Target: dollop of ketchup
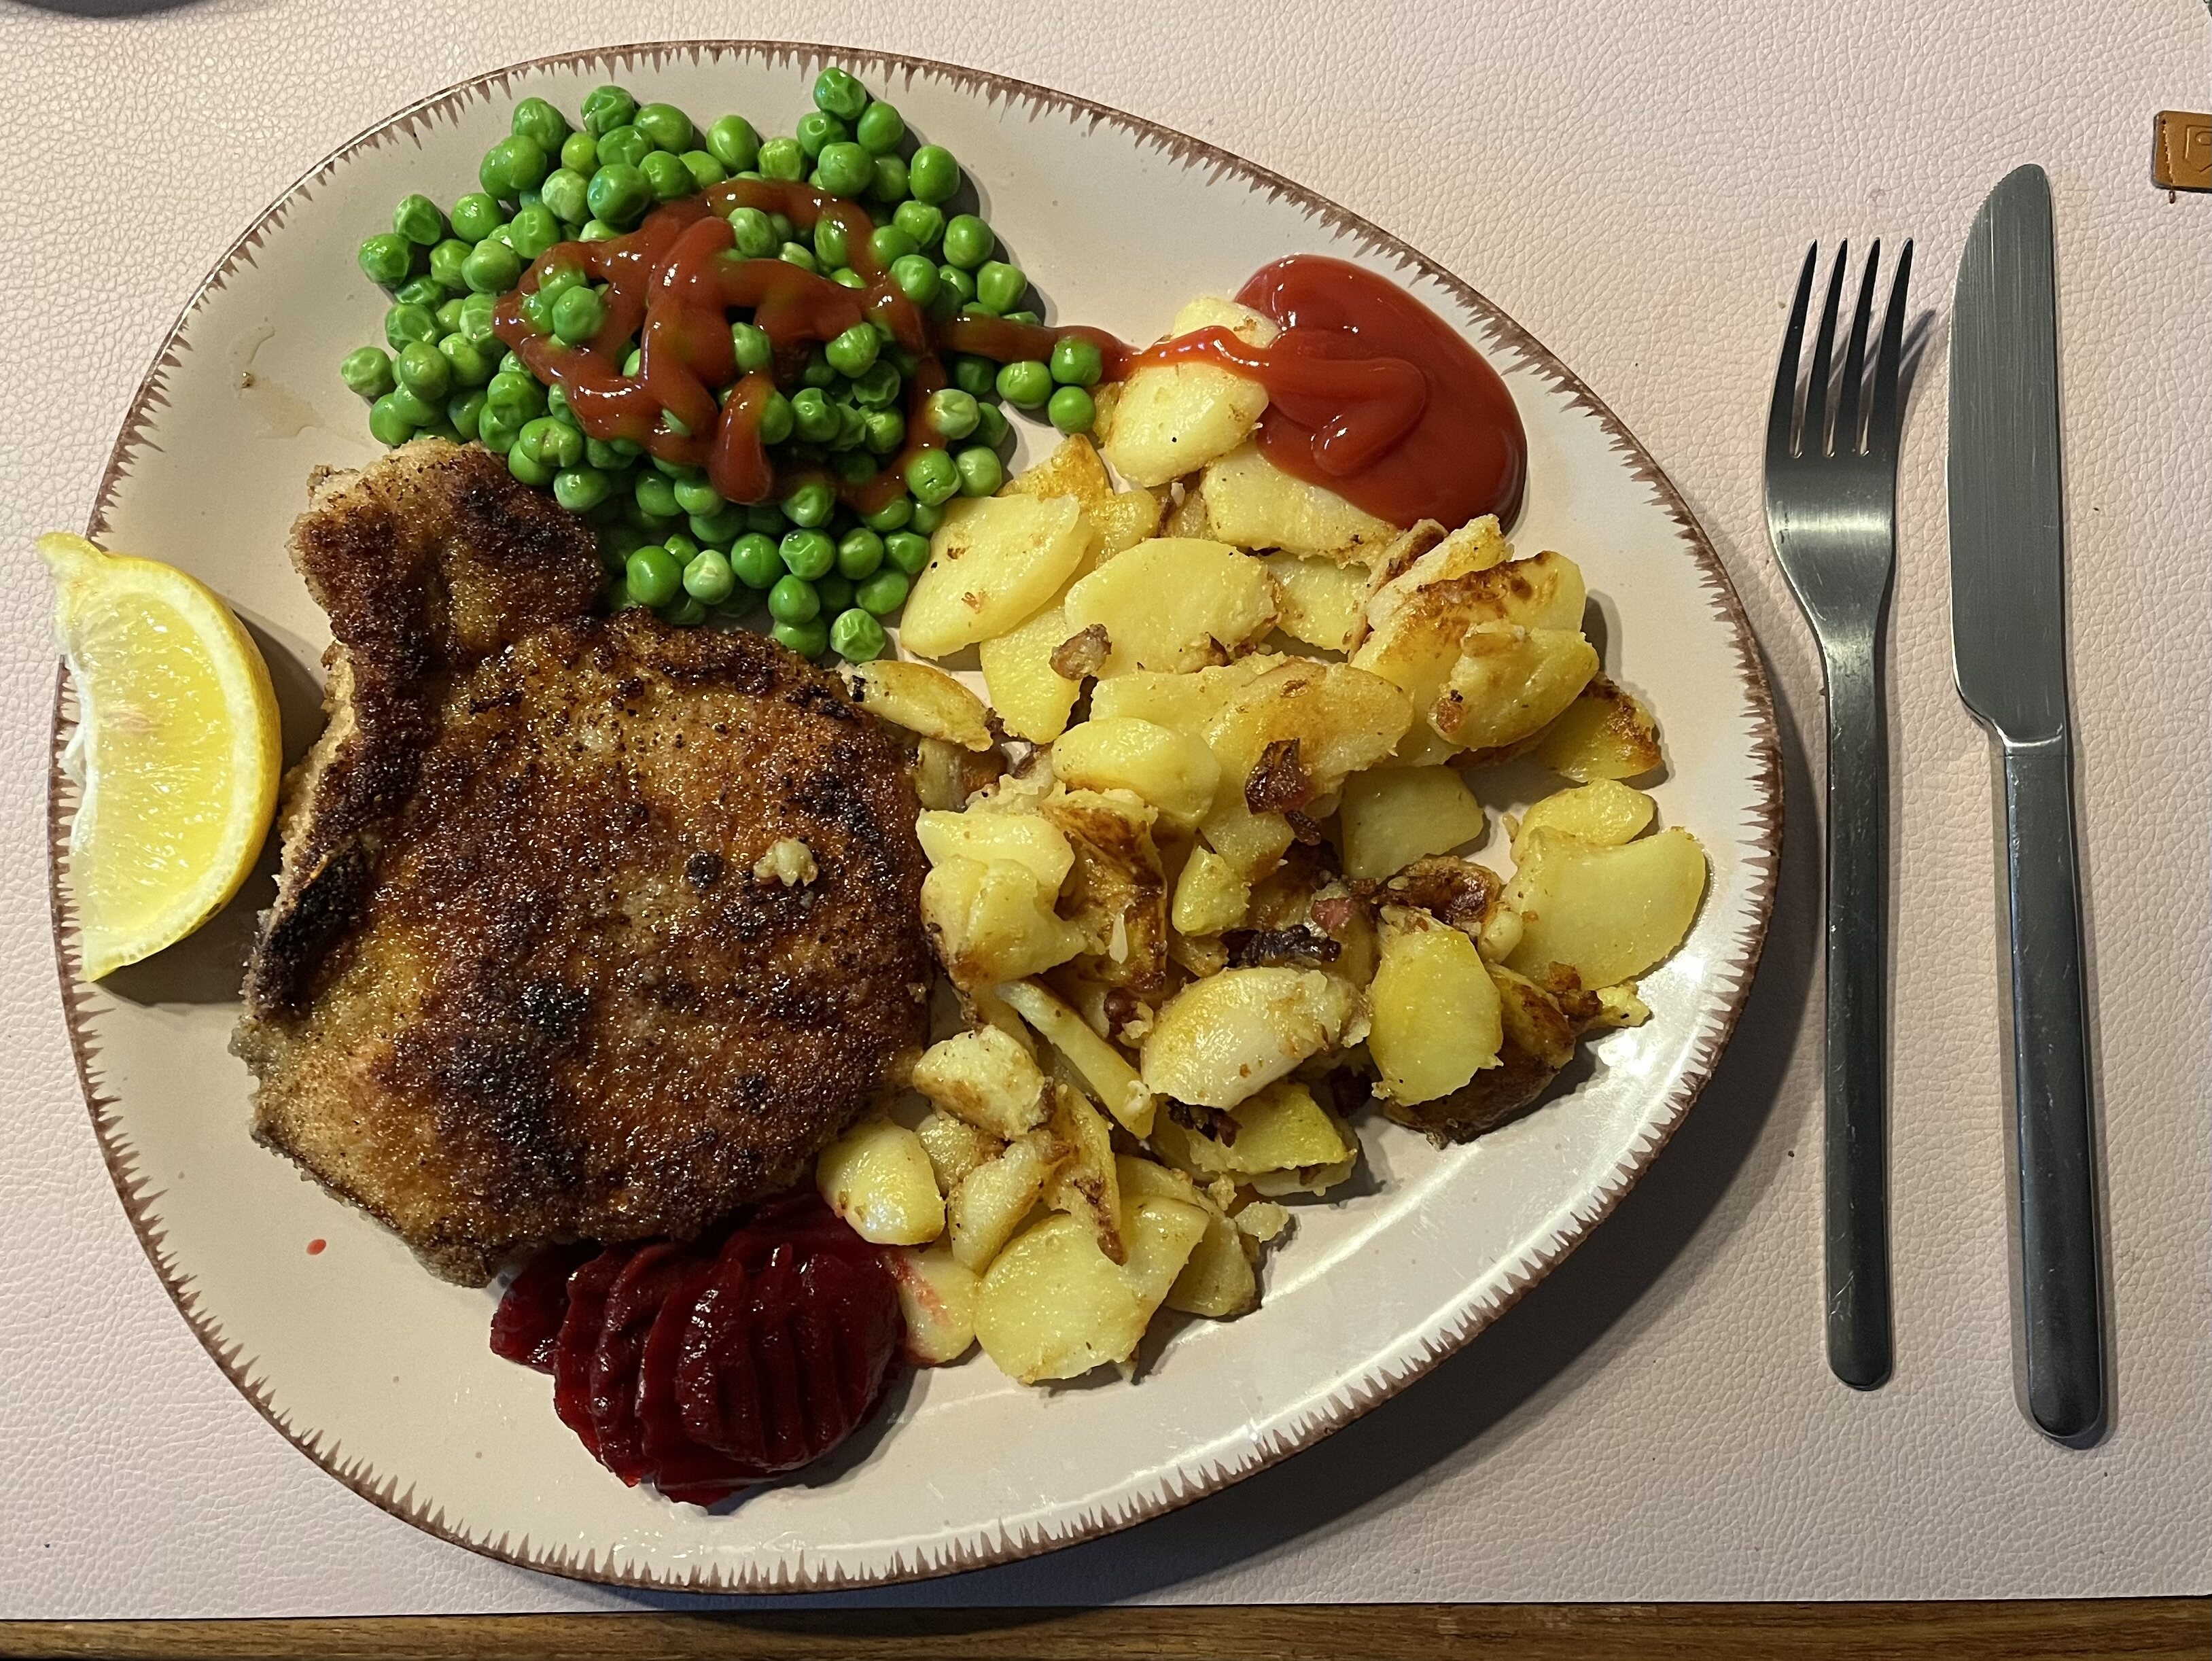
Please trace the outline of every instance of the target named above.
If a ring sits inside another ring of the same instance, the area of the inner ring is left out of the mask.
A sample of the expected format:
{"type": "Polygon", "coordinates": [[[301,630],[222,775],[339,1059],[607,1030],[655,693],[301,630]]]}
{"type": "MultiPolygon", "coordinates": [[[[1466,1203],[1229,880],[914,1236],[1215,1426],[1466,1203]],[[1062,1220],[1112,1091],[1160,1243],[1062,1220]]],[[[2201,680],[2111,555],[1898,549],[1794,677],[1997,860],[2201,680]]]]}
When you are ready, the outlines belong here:
{"type": "Polygon", "coordinates": [[[632,440],[665,461],[702,468],[726,500],[752,504],[782,496],[806,478],[830,480],[859,512],[873,512],[901,493],[907,465],[918,452],[945,444],[927,417],[928,398],[947,383],[939,353],[966,352],[1004,362],[1048,358],[1056,340],[1073,335],[1098,346],[1108,381],[1151,364],[1205,361],[1261,383],[1270,396],[1257,440],[1272,463],[1401,526],[1426,517],[1453,526],[1486,513],[1510,523],[1520,507],[1527,465],[1526,438],[1510,392],[1493,368],[1449,325],[1395,283],[1338,259],[1291,255],[1255,273],[1237,298],[1274,320],[1281,332],[1267,347],[1251,347],[1224,328],[1204,328],[1138,351],[1105,331],[1080,326],[1036,326],[968,313],[931,319],[901,291],[870,243],[874,224],[863,207],[790,181],[729,180],[655,210],[634,233],[599,243],[561,243],[541,255],[495,311],[495,331],[542,380],[561,386],[581,430],[600,440],[632,440]],[[817,467],[778,472],[760,436],[761,418],[779,383],[795,380],[809,348],[866,320],[878,322],[911,357],[905,447],[871,476],[841,482],[817,467]],[[828,218],[844,230],[855,289],[776,259],[740,257],[725,216],[740,206],[786,215],[802,231],[828,218]],[[524,306],[550,270],[565,264],[607,283],[605,322],[594,339],[574,347],[536,330],[524,306]],[[728,316],[746,307],[775,345],[775,371],[738,376],[728,316]],[[641,357],[638,374],[624,375],[621,356],[634,337],[641,357]]]}

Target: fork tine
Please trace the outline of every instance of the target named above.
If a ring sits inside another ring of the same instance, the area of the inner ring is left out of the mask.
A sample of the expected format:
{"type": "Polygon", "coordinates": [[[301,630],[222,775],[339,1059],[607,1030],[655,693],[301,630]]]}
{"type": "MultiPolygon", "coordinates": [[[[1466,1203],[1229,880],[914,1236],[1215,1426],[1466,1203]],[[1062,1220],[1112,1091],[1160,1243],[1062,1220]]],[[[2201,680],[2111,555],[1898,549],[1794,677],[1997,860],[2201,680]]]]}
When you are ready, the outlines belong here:
{"type": "Polygon", "coordinates": [[[1897,447],[1899,423],[1898,399],[1903,338],[1914,243],[1908,239],[1901,252],[1892,285],[1876,362],[1871,416],[1868,437],[1869,453],[1893,455],[1897,447]]]}
{"type": "Polygon", "coordinates": [[[1819,250],[1817,241],[1808,247],[1801,271],[1778,367],[1770,411],[1766,456],[1769,465],[1795,455],[1794,433],[1799,360],[1819,250]]]}
{"type": "Polygon", "coordinates": [[[1878,239],[1874,241],[1868,254],[1846,348],[1835,433],[1835,449],[1838,453],[1859,454],[1863,449],[1861,407],[1866,342],[1869,332],[1875,284],[1880,266],[1881,244],[1878,239]]]}
{"type": "Polygon", "coordinates": [[[1831,384],[1832,356],[1842,287],[1848,264],[1850,243],[1846,240],[1838,245],[1808,372],[1808,381],[1802,432],[1801,453],[1816,458],[1828,453],[1828,400],[1831,384]]]}

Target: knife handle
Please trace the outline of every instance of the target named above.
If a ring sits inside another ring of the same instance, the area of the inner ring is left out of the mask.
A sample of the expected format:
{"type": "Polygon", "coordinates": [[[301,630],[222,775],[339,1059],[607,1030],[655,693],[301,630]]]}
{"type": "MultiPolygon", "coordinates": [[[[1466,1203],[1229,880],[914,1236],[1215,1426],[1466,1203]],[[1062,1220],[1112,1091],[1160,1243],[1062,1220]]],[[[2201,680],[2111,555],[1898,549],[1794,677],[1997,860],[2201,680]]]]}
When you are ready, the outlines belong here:
{"type": "Polygon", "coordinates": [[[2038,1425],[2055,1438],[2071,1440],[2096,1428],[2105,1417],[2102,1324],[2080,905],[2072,811],[2069,739],[2063,732],[2051,739],[2004,746],[2004,776],[2020,1232],[2028,1407],[2038,1425]]]}
{"type": "Polygon", "coordinates": [[[1886,1013],[1887,730],[1874,637],[1830,653],[1826,664],[1827,757],[1826,801],[1825,1238],[1827,1348],[1832,1371],[1856,1390],[1873,1390],[1887,1381],[1893,1367],[1888,1237],[1886,1013]]]}

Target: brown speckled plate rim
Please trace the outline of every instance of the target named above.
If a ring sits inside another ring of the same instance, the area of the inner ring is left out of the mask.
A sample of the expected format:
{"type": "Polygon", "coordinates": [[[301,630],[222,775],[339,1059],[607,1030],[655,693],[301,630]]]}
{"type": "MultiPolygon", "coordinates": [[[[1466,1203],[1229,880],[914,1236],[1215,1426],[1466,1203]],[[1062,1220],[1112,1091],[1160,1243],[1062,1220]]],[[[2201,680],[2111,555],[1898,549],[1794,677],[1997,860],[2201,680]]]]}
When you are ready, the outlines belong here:
{"type": "Polygon", "coordinates": [[[1287,1457],[1395,1395],[1504,1313],[1602,1221],[1658,1154],[1709,1079],[1748,998],[1768,928],[1782,827],[1782,773],[1772,702],[1754,636],[1724,566],[1668,477],[1609,409],[1539,342],[1480,294],[1370,222],[1224,149],[1100,104],[1020,81],[934,60],[800,42],[704,40],[642,43],[545,56],[477,76],[420,101],[340,147],[296,181],[231,246],[183,307],[133,398],[100,484],[87,534],[100,538],[116,490],[166,398],[164,384],[191,315],[322,181],[355,155],[417,133],[528,74],[547,69],[647,72],[677,58],[755,58],[804,70],[830,60],[866,71],[945,79],[962,89],[1120,127],[1185,163],[1239,179],[1444,287],[1479,319],[1498,345],[1596,419],[1633,476],[1650,489],[1693,557],[1710,603],[1734,636],[1740,683],[1750,705],[1752,813],[1731,835],[1742,845],[1751,917],[1729,959],[1714,964],[1714,977],[1735,979],[1731,995],[1649,1128],[1650,1145],[1632,1153],[1553,1239],[1509,1270],[1510,1284],[1492,1308],[1463,1305],[1454,1320],[1422,1336],[1427,1352],[1394,1377],[1381,1365],[1341,1396],[1323,1396],[1308,1423],[1255,1445],[1246,1463],[1175,1474],[1118,1510],[1098,1509],[1065,1532],[945,1542],[933,1558],[853,1573],[837,1566],[668,1576],[570,1552],[468,1536],[438,1507],[368,1469],[343,1465],[278,1415],[270,1385],[250,1378],[250,1360],[199,1308],[197,1294],[165,1256],[150,1194],[120,1136],[116,1100],[100,1088],[63,869],[77,793],[60,764],[76,716],[65,670],[57,674],[49,796],[49,889],[62,1001],[79,1076],[104,1159],[137,1237],[180,1314],[226,1377],[289,1442],[357,1494],[428,1533],[495,1560],[581,1580],[678,1591],[793,1593],[909,1582],[1004,1563],[1104,1536],[1187,1504],[1287,1457]]]}

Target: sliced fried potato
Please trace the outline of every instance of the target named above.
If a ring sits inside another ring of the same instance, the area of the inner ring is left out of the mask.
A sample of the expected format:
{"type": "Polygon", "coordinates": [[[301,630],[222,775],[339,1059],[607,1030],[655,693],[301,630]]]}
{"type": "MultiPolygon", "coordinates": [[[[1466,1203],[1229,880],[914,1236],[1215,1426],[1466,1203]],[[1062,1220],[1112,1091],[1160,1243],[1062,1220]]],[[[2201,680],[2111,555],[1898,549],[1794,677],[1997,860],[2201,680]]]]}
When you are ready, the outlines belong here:
{"type": "Polygon", "coordinates": [[[962,1180],[945,1205],[951,1252],[963,1265],[979,1275],[992,1262],[1041,1197],[1049,1180],[1072,1155],[1072,1150],[1041,1129],[1008,1144],[1000,1156],[973,1170],[962,1180]]]}
{"type": "Polygon", "coordinates": [[[1128,1208],[1121,1229],[1128,1247],[1127,1263],[1117,1265],[1105,1256],[1085,1224],[1068,1215],[1050,1215],[1025,1232],[1000,1254],[985,1275],[977,1308],[977,1335],[986,1353],[1008,1375],[1030,1384],[1077,1377],[1102,1364],[1124,1362],[1133,1354],[1147,1324],[1206,1229],[1206,1212],[1195,1203],[1164,1198],[1146,1200],[1128,1208]]]}
{"type": "Polygon", "coordinates": [[[1264,564],[1218,541],[1157,538],[1138,545],[1072,585],[1063,608],[1072,633],[1094,626],[1104,629],[1109,651],[1097,672],[1108,677],[1139,670],[1187,672],[1225,660],[1272,627],[1277,611],[1273,583],[1264,564]]]}
{"type": "Polygon", "coordinates": [[[904,1326],[903,1349],[908,1360],[919,1366],[943,1366],[958,1360],[975,1342],[975,1311],[981,1283],[978,1276],[953,1256],[948,1245],[939,1243],[920,1250],[907,1247],[884,1252],[884,1258],[896,1281],[904,1326]]]}
{"type": "Polygon", "coordinates": [[[1054,914],[1055,889],[1046,886],[1030,867],[1008,860],[981,861],[956,856],[933,867],[924,880],[921,898],[922,919],[950,978],[963,989],[990,986],[1042,971],[1076,956],[1088,944],[1085,931],[1054,914]]]}
{"type": "Polygon", "coordinates": [[[883,719],[927,739],[944,740],[975,752],[991,750],[994,741],[988,727],[986,707],[968,687],[934,666],[907,660],[881,660],[873,662],[846,666],[841,672],[855,703],[883,719]]]}
{"type": "Polygon", "coordinates": [[[916,1245],[936,1239],[945,1227],[945,1206],[928,1155],[915,1132],[887,1118],[875,1118],[853,1127],[822,1152],[816,1165],[816,1183],[824,1202],[862,1238],[878,1244],[916,1245]]]}
{"type": "Polygon", "coordinates": [[[1188,986],[1161,1008],[1142,1046],[1142,1076],[1148,1090],[1195,1105],[1229,1109],[1243,1101],[1315,1054],[1358,1042],[1365,1029],[1365,1000],[1341,978],[1316,970],[1271,967],[1226,970],[1188,986]]]}
{"type": "Polygon", "coordinates": [[[1505,964],[1540,984],[1555,988],[1563,973],[1583,989],[1613,986],[1637,977],[1672,953],[1689,932],[1708,879],[1706,855],[1698,840],[1684,829],[1672,829],[1615,847],[1601,847],[1541,827],[1522,839],[1516,872],[1506,889],[1503,902],[1521,916],[1521,937],[1505,964]]]}
{"type": "MultiPolygon", "coordinates": [[[[1104,457],[1119,476],[1139,486],[1158,486],[1193,472],[1243,443],[1267,408],[1267,395],[1261,383],[1207,362],[1191,361],[1140,367],[1121,381],[1118,399],[1100,420],[1104,457]]],[[[1267,345],[1279,331],[1270,319],[1230,301],[1203,296],[1185,306],[1175,319],[1170,336],[1177,337],[1209,327],[1223,327],[1250,345],[1267,345]]]]}
{"type": "Polygon", "coordinates": [[[1328,558],[1340,563],[1361,562],[1396,538],[1398,529],[1325,488],[1278,469],[1254,442],[1235,449],[1206,466],[1199,486],[1211,535],[1238,546],[1328,558]]]}
{"type": "Polygon", "coordinates": [[[1048,989],[1034,982],[1018,982],[998,988],[1000,996],[1072,1064],[1091,1093],[1127,1130],[1140,1139],[1151,1133],[1157,1104],[1138,1071],[1112,1043],[1099,1036],[1077,1012],[1048,989]]]}
{"type": "Polygon", "coordinates": [[[1006,731],[1016,737],[1042,744],[1057,739],[1065,730],[1081,688],[1081,682],[1061,676],[1054,666],[1053,655],[1072,632],[1062,605],[1054,603],[1001,636],[981,642],[978,648],[979,663],[992,703],[1006,731]]]}
{"type": "Polygon", "coordinates": [[[1497,1065],[1502,1034],[1498,993],[1471,938],[1409,907],[1385,906],[1382,915],[1381,959],[1368,992],[1372,1011],[1367,1048],[1380,1074],[1380,1092],[1387,1099],[1408,1104],[1428,1101],[1455,1092],[1482,1069],[1497,1065]]]}
{"type": "Polygon", "coordinates": [[[1120,1233],[1122,1203],[1110,1131],[1108,1123],[1078,1088],[1059,1083],[1054,1088],[1050,1129],[1054,1137],[1071,1150],[1071,1158],[1050,1178],[1042,1196],[1047,1207],[1081,1219],[1091,1226],[1101,1250],[1116,1264],[1127,1262],[1126,1248],[1120,1233]]]}
{"type": "Polygon", "coordinates": [[[1650,795],[1612,779],[1600,779],[1553,794],[1533,804],[1522,816],[1514,838],[1516,849],[1523,839],[1537,830],[1550,830],[1601,846],[1623,844],[1641,834],[1652,821],[1656,806],[1650,795]]]}
{"type": "Polygon", "coordinates": [[[1217,935],[1242,923],[1251,897],[1251,885],[1228,860],[1208,848],[1194,848],[1177,879],[1170,914],[1172,928],[1188,935],[1217,935]]]}
{"type": "Polygon", "coordinates": [[[1493,964],[1490,972],[1498,1001],[1501,1036],[1497,1065],[1477,1072],[1468,1082],[1449,1094],[1416,1103],[1386,1098],[1382,1110],[1389,1117],[1443,1139],[1463,1142],[1496,1129],[1527,1110],[1573,1057],[1577,1027],[1550,994],[1522,977],[1493,964]]]}
{"type": "Polygon", "coordinates": [[[1392,615],[1418,589],[1503,564],[1512,559],[1512,545],[1504,538],[1495,515],[1485,515],[1450,532],[1431,546],[1418,551],[1394,545],[1389,563],[1376,573],[1382,580],[1364,603],[1370,625],[1392,615]]]}
{"type": "Polygon", "coordinates": [[[1080,433],[1065,437],[1048,458],[1010,478],[997,494],[1002,496],[1070,496],[1086,509],[1113,497],[1113,484],[1091,440],[1080,433]]]}
{"type": "Polygon", "coordinates": [[[927,810],[917,815],[916,833],[926,855],[933,866],[960,858],[985,861],[1008,860],[1030,869],[1046,889],[1056,892],[1069,873],[1075,856],[1064,834],[1044,817],[1034,812],[981,811],[956,812],[927,810]]]}
{"type": "Polygon", "coordinates": [[[1347,653],[1356,644],[1367,591],[1367,574],[1362,566],[1285,553],[1267,555],[1263,561],[1275,582],[1279,605],[1278,627],[1291,638],[1328,650],[1347,653]]]}
{"type": "Polygon", "coordinates": [[[1468,630],[1443,691],[1427,713],[1431,724],[1447,740],[1472,751],[1500,751],[1535,735],[1571,705],[1599,668],[1596,651],[1577,630],[1528,629],[1512,624],[1482,624],[1468,630]]]}
{"type": "Polygon", "coordinates": [[[1003,1141],[1013,1140],[1044,1122],[1050,1110],[1050,1094],[1044,1075],[1030,1055],[1012,1037],[994,1026],[985,1026],[947,1037],[927,1050],[913,1068],[911,1084],[937,1108],[1003,1141]]]}
{"type": "Polygon", "coordinates": [[[915,1129],[930,1160],[940,1192],[947,1195],[975,1168],[998,1156],[1006,1145],[1002,1140],[962,1119],[940,1110],[932,1110],[915,1129]]]}
{"type": "Polygon", "coordinates": [[[1160,533],[1164,508],[1161,496],[1152,490],[1134,487],[1117,492],[1103,502],[1088,505],[1085,512],[1098,535],[1098,558],[1109,559],[1160,533]]]}
{"type": "Polygon", "coordinates": [[[1456,770],[1448,766],[1388,768],[1356,774],[1346,782],[1340,811],[1346,875],[1375,881],[1391,876],[1424,856],[1445,854],[1485,835],[1487,818],[1456,770]]]}
{"type": "Polygon", "coordinates": [[[1229,664],[1182,674],[1140,672],[1115,677],[1094,687],[1091,709],[1092,721],[1126,716],[1143,719],[1202,738],[1207,727],[1242,691],[1263,676],[1295,660],[1279,654],[1255,654],[1229,664]]]}
{"type": "Polygon", "coordinates": [[[1537,759],[1553,770],[1577,782],[1635,777],[1659,768],[1663,758],[1652,714],[1632,695],[1603,675],[1595,676],[1571,705],[1553,722],[1534,750],[1537,759]]]}
{"type": "Polygon", "coordinates": [[[941,658],[1014,629],[1047,605],[1087,557],[1096,534],[1073,497],[1017,496],[955,500],[932,539],[932,559],[915,581],[900,619],[900,643],[922,658],[941,658]]]}
{"type": "Polygon", "coordinates": [[[1271,745],[1297,743],[1299,767],[1310,786],[1309,799],[1339,792],[1348,776],[1389,757],[1412,723],[1413,709],[1399,689],[1380,677],[1346,665],[1294,659],[1263,673],[1232,694],[1205,733],[1223,768],[1224,799],[1231,782],[1247,782],[1271,745]]]}
{"type": "Polygon", "coordinates": [[[1149,996],[1161,988],[1166,980],[1166,892],[1162,862],[1152,834],[1157,811],[1128,791],[1070,790],[1048,800],[1041,811],[1066,834],[1075,854],[1075,867],[1060,898],[1060,914],[1085,932],[1089,946],[1077,966],[1091,977],[1149,996]]]}
{"type": "Polygon", "coordinates": [[[1212,805],[1221,772],[1211,748],[1195,737],[1135,716],[1088,720],[1065,734],[1054,746],[1053,764],[1056,775],[1075,789],[1131,791],[1158,809],[1164,818],[1183,829],[1194,828],[1212,805]]]}

